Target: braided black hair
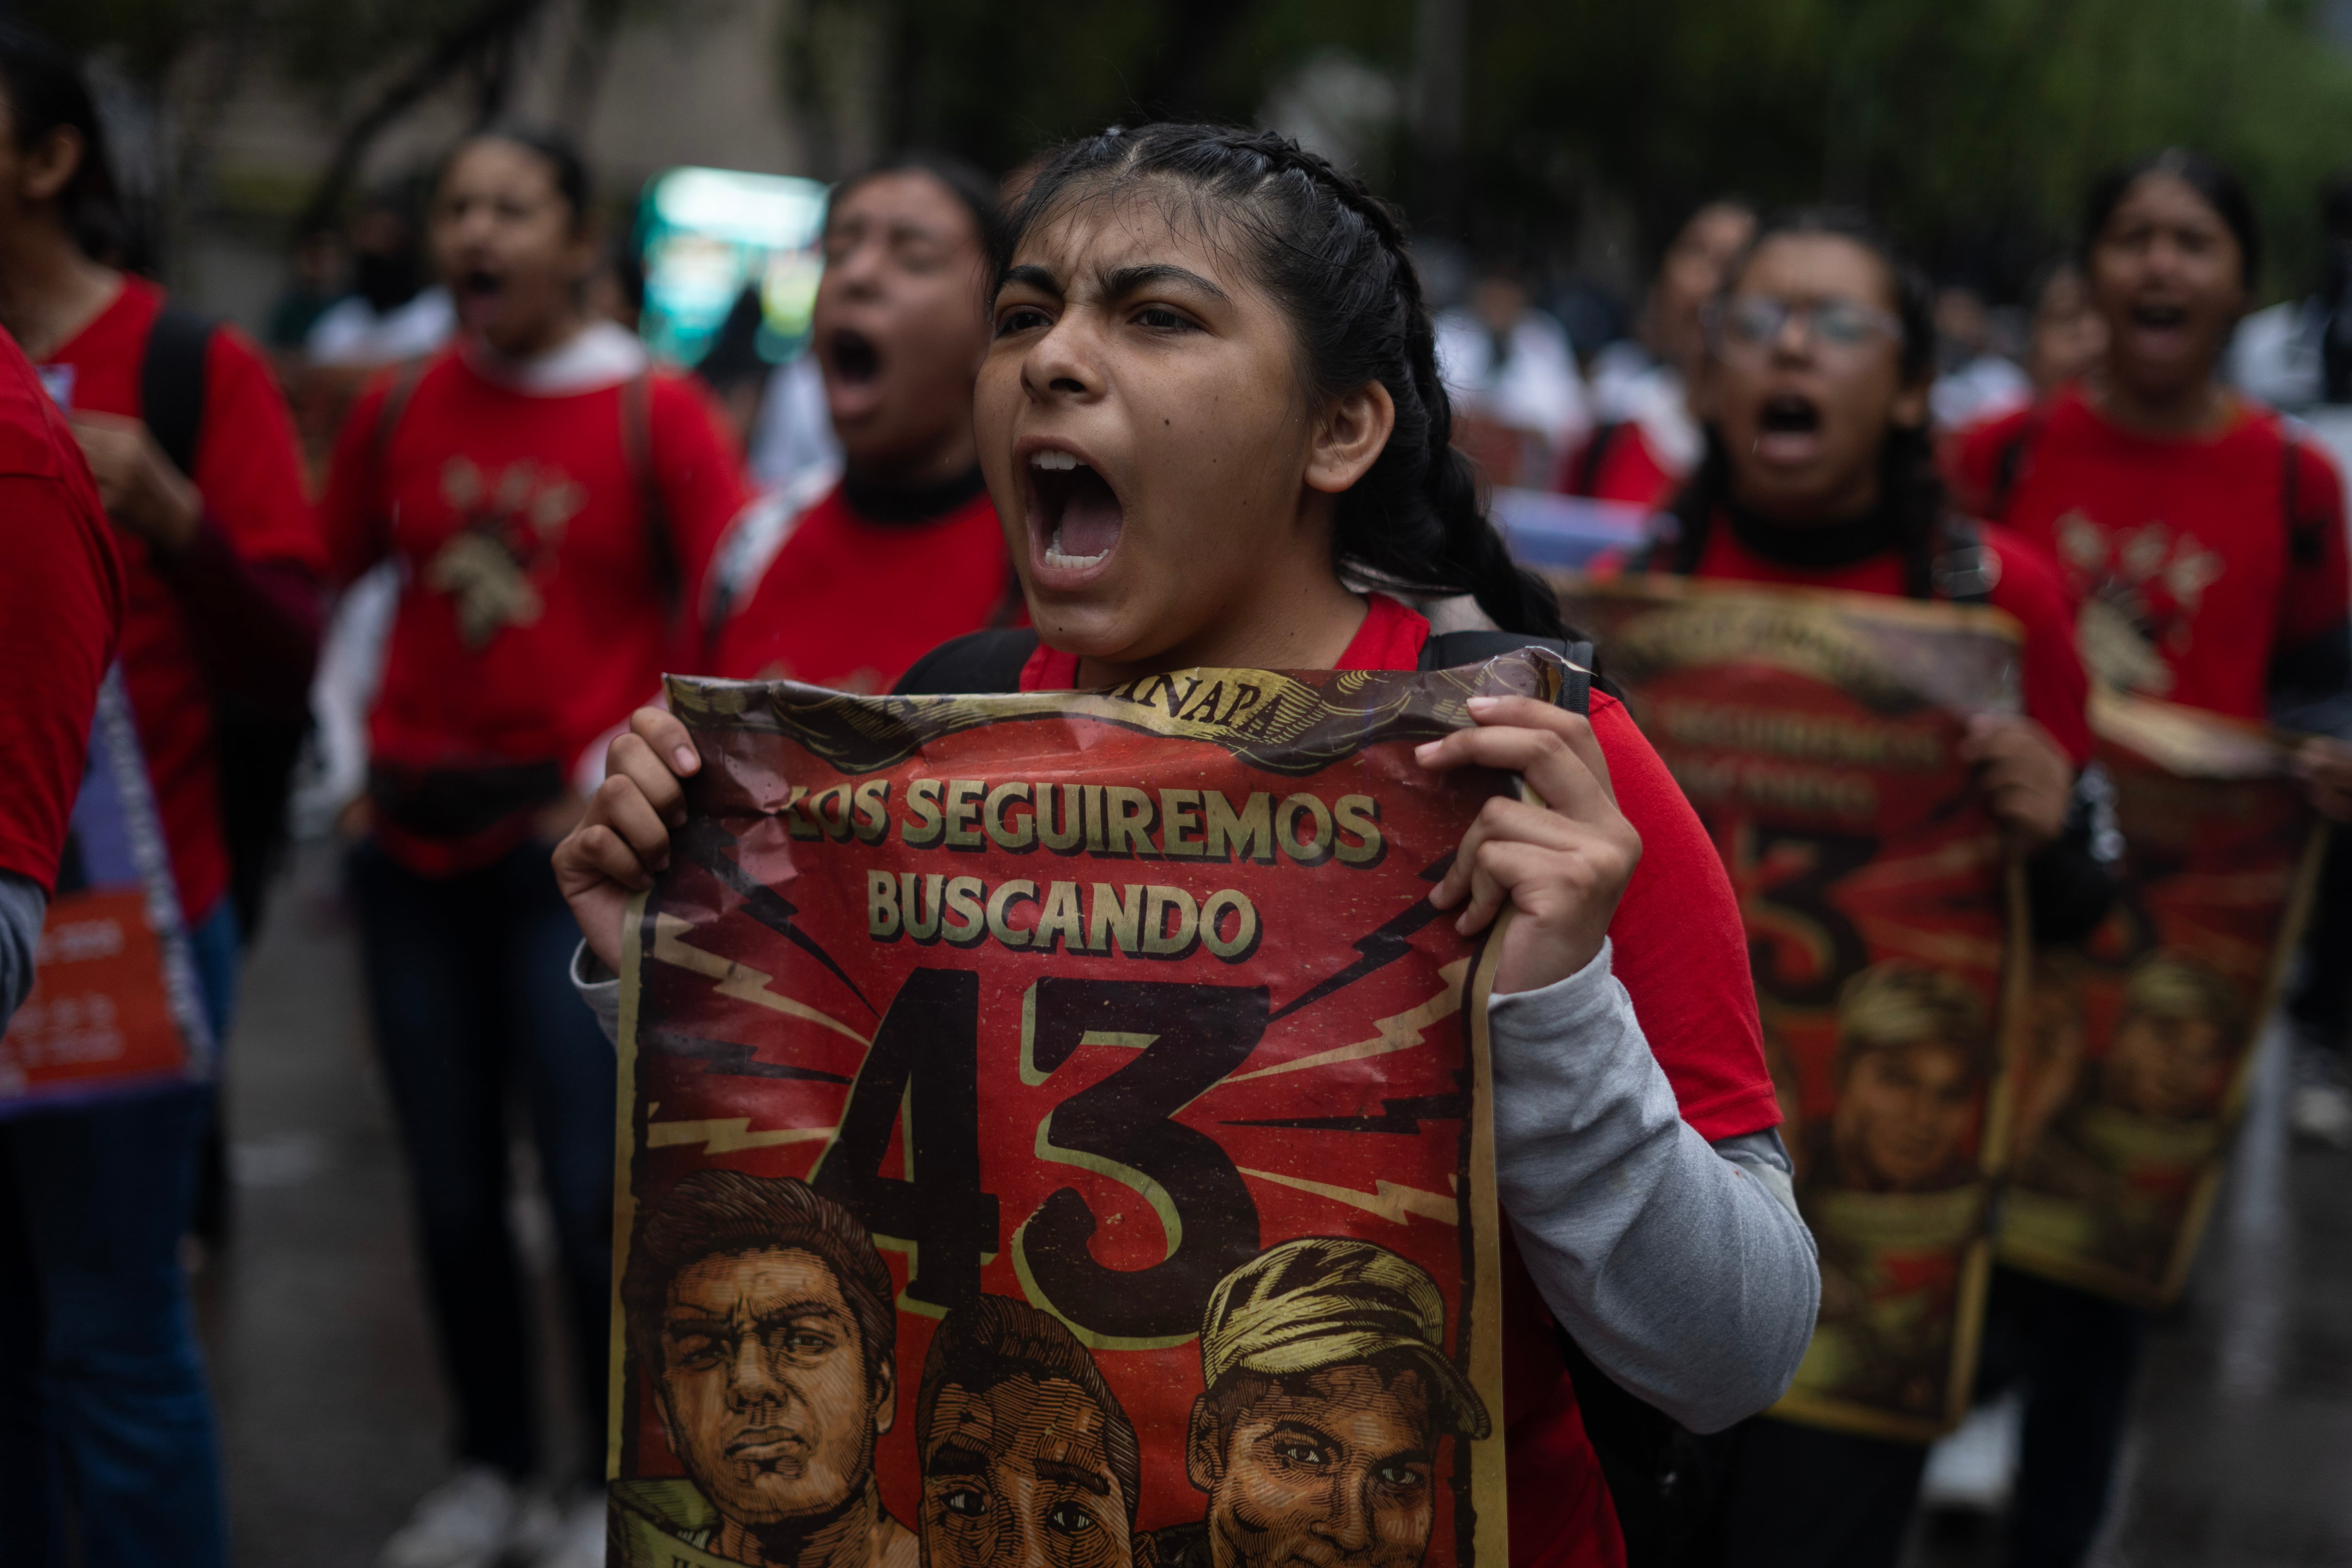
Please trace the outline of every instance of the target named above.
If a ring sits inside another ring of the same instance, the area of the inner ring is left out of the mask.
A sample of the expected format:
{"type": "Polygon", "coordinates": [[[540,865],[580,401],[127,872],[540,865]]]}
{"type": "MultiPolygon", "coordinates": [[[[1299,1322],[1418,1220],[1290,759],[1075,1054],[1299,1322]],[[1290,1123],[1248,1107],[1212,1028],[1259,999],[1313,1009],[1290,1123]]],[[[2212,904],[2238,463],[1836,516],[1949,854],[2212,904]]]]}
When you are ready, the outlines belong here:
{"type": "MultiPolygon", "coordinates": [[[[1853,209],[1816,207],[1786,210],[1767,216],[1741,257],[1727,270],[1723,293],[1727,298],[1760,248],[1777,238],[1792,236],[1837,237],[1865,249],[1878,258],[1887,272],[1900,330],[1897,362],[1903,385],[1918,385],[1933,376],[1936,342],[1932,284],[1885,231],[1853,209]]],[[[1936,464],[1932,436],[1925,421],[1916,426],[1890,426],[1881,447],[1878,514],[1887,521],[1905,563],[1905,592],[1915,599],[1933,597],[1935,562],[1942,548],[1947,494],[1936,464]]],[[[1679,575],[1696,571],[1717,514],[1733,505],[1729,457],[1714,425],[1707,426],[1705,459],[1671,506],[1678,530],[1666,564],[1679,575]]]]}
{"type": "Polygon", "coordinates": [[[1279,134],[1200,124],[1160,124],[1131,131],[1118,128],[1065,145],[1051,155],[1003,228],[995,250],[995,279],[1001,286],[1024,236],[1077,199],[1144,182],[1189,193],[1202,221],[1241,237],[1258,278],[1291,321],[1316,391],[1331,397],[1378,381],[1394,403],[1395,425],[1385,447],[1365,476],[1338,500],[1333,544],[1336,569],[1359,582],[1412,594],[1470,596],[1502,629],[1543,637],[1563,636],[1555,595],[1541,581],[1516,567],[1484,509],[1472,466],[1452,445],[1452,409],[1438,373],[1431,319],[1397,215],[1356,179],[1279,134]]]}

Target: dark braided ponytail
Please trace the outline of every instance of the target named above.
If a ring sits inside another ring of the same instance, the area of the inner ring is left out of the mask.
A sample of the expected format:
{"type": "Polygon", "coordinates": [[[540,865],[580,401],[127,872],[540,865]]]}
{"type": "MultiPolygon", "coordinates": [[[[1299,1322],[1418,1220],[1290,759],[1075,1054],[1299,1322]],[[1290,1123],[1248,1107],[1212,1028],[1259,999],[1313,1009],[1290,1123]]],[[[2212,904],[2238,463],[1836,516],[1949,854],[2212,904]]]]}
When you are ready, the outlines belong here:
{"type": "Polygon", "coordinates": [[[1108,132],[1065,145],[1052,155],[1004,226],[997,246],[996,276],[1001,283],[1024,235],[1080,201],[1155,185],[1185,201],[1202,224],[1242,237],[1258,277],[1290,319],[1316,392],[1332,397],[1378,381],[1394,404],[1395,427],[1372,468],[1337,501],[1333,545],[1336,569],[1357,582],[1415,595],[1468,595],[1505,630],[1544,637],[1563,635],[1555,597],[1544,583],[1515,566],[1480,502],[1474,471],[1451,443],[1453,411],[1438,374],[1431,320],[1397,216],[1357,180],[1278,134],[1204,125],[1171,124],[1108,132]]]}
{"type": "MultiPolygon", "coordinates": [[[[1777,237],[1814,235],[1844,239],[1874,254],[1886,268],[1901,333],[1897,362],[1903,384],[1916,386],[1933,374],[1935,344],[1932,285],[1887,235],[1862,213],[1842,208],[1799,208],[1769,216],[1738,259],[1727,270],[1724,293],[1731,293],[1758,251],[1777,237]]],[[[1934,564],[1942,549],[1948,496],[1935,461],[1932,436],[1925,424],[1916,427],[1890,426],[1881,447],[1878,513],[1891,527],[1889,543],[1902,553],[1906,595],[1921,600],[1935,596],[1934,564]]],[[[1696,571],[1716,515],[1733,505],[1731,463],[1717,429],[1708,426],[1705,459],[1671,506],[1679,529],[1666,562],[1680,575],[1696,571]]]]}

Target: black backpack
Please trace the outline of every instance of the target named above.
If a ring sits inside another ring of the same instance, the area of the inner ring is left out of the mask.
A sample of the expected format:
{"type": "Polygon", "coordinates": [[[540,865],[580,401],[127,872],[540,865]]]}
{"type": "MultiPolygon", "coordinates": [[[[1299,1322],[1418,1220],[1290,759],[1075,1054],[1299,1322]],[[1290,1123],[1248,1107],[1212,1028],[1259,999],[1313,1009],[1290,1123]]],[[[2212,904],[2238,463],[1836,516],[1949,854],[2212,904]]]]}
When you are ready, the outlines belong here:
{"type": "MultiPolygon", "coordinates": [[[[230,864],[230,896],[245,942],[250,944],[259,929],[268,886],[285,854],[293,773],[311,725],[309,714],[289,719],[215,685],[212,697],[221,824],[230,864]]],[[[205,414],[205,365],[217,322],[167,304],[152,327],[140,373],[144,419],[160,449],[184,474],[193,477],[205,414]]]]}

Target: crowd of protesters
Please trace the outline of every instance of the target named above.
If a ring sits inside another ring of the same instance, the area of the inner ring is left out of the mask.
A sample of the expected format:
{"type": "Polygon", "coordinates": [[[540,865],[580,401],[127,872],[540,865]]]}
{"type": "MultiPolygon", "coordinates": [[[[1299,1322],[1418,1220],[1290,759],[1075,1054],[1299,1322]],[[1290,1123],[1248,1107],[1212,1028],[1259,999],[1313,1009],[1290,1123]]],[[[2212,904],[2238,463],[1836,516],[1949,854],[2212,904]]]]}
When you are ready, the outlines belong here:
{"type": "MultiPolygon", "coordinates": [[[[661,863],[692,748],[652,700],[664,670],[797,679],[854,691],[1055,690],[1189,664],[1412,669],[1432,656],[1431,604],[1522,639],[1562,635],[1550,591],[1515,568],[1485,513],[1477,473],[1671,519],[1629,566],[1664,574],[1993,604],[2023,626],[2023,713],[1976,721],[1968,742],[1988,807],[2024,854],[2037,940],[2071,941],[2102,918],[2114,893],[2085,775],[2091,677],[2226,715],[2342,731],[2352,674],[2342,480],[2325,447],[2229,378],[2262,262],[2252,204],[2228,170],[2177,151],[2125,168],[2089,193],[2080,247],[2034,279],[2012,363],[1973,293],[1937,289],[1863,214],[1705,203],[1669,240],[1632,338],[1582,346],[1503,273],[1433,312],[1397,218],[1356,181],[1278,137],[1194,126],[1105,132],[1032,165],[1013,204],[979,171],[929,153],[886,159],[833,191],[808,358],[746,396],[654,362],[632,328],[642,283],[603,228],[593,175],[562,136],[509,123],[467,134],[407,199],[371,199],[340,242],[307,240],[261,347],[128,271],[103,131],[75,59],[14,26],[0,29],[0,520],[20,569],[0,578],[0,1020],[26,995],[102,679],[117,668],[144,757],[208,1020],[226,1040],[305,723],[340,832],[376,1047],[407,1168],[430,1321],[456,1415],[448,1474],[380,1551],[385,1568],[601,1563],[615,1056],[608,1037],[622,904],[661,863]],[[588,1453],[548,1455],[533,1425],[537,1326],[509,1207],[511,1106],[536,1149],[588,1453]],[[817,386],[831,429],[808,461],[748,460],[741,447],[817,386]],[[1137,181],[1181,187],[1199,223],[1104,221],[1137,181]],[[2075,628],[2086,602],[2121,628],[2086,672],[2075,628]],[[1023,472],[1041,441],[1082,460],[1050,488],[1023,472]],[[2160,513],[2164,550],[2123,542],[2160,513]]],[[[1550,1322],[1666,1418],[1724,1438],[1688,1563],[1891,1565],[1916,1505],[1927,1446],[1828,1433],[1761,1415],[1794,1374],[1820,1297],[1727,879],[1694,815],[1622,705],[1596,694],[1590,720],[1507,701],[1423,760],[1527,772],[1543,800],[1486,817],[1433,899],[1471,931],[1517,903],[1493,1014],[1500,1186],[1518,1241],[1506,1289],[1514,1562],[1622,1563],[1617,1517],[1550,1322]]],[[[225,1565],[229,1553],[218,1444],[182,1263],[218,1126],[212,1086],[0,1118],[0,1562],[225,1565]]],[[[1985,1391],[2029,1389],[2010,1562],[2080,1563],[2105,1514],[2145,1315],[2084,1292],[2001,1271],[1990,1299],[1985,1391]]],[[[2343,1055],[2352,1001],[2341,963],[2318,963],[2292,1004],[2305,1041],[2297,1127],[2352,1142],[2343,1055]]],[[[2315,742],[2300,763],[2321,810],[2352,816],[2352,752],[2315,742]]],[[[2352,856],[2336,856],[2316,930],[2340,952],[2352,914],[2352,856]]],[[[2340,391],[2332,299],[2318,302],[2313,400],[2340,391]]]]}

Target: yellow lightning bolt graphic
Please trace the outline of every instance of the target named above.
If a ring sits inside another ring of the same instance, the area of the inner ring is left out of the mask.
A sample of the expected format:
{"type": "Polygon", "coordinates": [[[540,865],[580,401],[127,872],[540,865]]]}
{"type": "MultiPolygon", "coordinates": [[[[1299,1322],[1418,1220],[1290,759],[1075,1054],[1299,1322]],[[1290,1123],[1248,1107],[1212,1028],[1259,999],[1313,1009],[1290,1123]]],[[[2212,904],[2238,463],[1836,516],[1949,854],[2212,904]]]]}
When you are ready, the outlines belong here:
{"type": "Polygon", "coordinates": [[[1299,1190],[1377,1215],[1399,1225],[1407,1225],[1412,1214],[1451,1225],[1458,1225],[1458,1204],[1454,1197],[1376,1179],[1372,1193],[1280,1173],[1242,1168],[1242,1174],[1299,1190]]]}
{"type": "Polygon", "coordinates": [[[721,1154],[747,1150],[830,1139],[838,1129],[829,1127],[779,1129],[751,1132],[748,1118],[649,1122],[647,1129],[648,1147],[658,1148],[700,1143],[708,1154],[721,1154]]]}
{"type": "Polygon", "coordinates": [[[656,915],[653,958],[713,979],[719,994],[758,1005],[832,1030],[864,1045],[870,1045],[868,1038],[812,1006],[768,989],[772,975],[686,944],[681,936],[690,928],[686,921],[669,914],[656,915]]]}
{"type": "Polygon", "coordinates": [[[1469,960],[1465,958],[1442,968],[1438,973],[1446,983],[1445,989],[1425,1003],[1399,1015],[1375,1021],[1376,1037],[1231,1077],[1223,1081],[1232,1083],[1381,1056],[1421,1045],[1424,1028],[1459,1011],[1469,960]]]}

